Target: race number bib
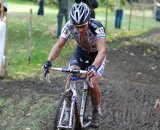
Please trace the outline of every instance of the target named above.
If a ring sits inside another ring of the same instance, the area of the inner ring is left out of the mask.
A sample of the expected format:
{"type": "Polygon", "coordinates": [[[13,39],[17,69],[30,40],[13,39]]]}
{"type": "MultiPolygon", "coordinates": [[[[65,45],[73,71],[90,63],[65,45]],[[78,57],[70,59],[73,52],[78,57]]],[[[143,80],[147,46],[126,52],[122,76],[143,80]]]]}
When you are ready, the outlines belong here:
{"type": "Polygon", "coordinates": [[[103,27],[101,27],[95,30],[95,32],[97,33],[97,37],[96,35],[97,39],[101,38],[105,38],[105,31],[103,27]]]}
{"type": "Polygon", "coordinates": [[[62,37],[67,38],[69,37],[70,33],[69,29],[65,26],[62,30],[61,35],[62,37]]]}

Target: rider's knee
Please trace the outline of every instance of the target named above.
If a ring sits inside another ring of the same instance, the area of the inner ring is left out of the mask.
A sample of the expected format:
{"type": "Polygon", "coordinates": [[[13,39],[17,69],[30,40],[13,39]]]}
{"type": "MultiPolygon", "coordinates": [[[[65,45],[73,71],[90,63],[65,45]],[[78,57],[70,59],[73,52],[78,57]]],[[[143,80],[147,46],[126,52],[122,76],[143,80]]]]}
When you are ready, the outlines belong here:
{"type": "Polygon", "coordinates": [[[91,78],[92,84],[93,86],[98,87],[99,85],[98,86],[99,82],[99,77],[95,76],[91,78]]]}
{"type": "MultiPolygon", "coordinates": [[[[69,69],[78,70],[80,70],[80,67],[76,65],[71,65],[73,66],[69,66],[69,69]]],[[[80,74],[69,74],[70,78],[71,76],[80,77],[80,74]]]]}
{"type": "Polygon", "coordinates": [[[69,69],[80,70],[80,67],[76,65],[71,65],[73,66],[69,66],[69,69]]]}

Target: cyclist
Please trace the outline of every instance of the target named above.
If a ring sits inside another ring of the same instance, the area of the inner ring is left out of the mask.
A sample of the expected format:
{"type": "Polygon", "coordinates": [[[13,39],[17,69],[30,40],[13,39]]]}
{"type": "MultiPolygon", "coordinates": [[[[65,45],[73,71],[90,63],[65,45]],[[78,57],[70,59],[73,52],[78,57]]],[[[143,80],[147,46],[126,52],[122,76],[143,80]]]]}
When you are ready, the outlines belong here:
{"type": "MultiPolygon", "coordinates": [[[[70,68],[78,69],[82,69],[82,70],[86,69],[86,66],[89,66],[87,75],[90,79],[90,80],[93,85],[94,86],[90,88],[91,94],[91,98],[93,109],[92,113],[93,113],[92,121],[91,126],[94,127],[98,127],[100,123],[101,113],[100,107],[101,97],[101,91],[100,87],[98,83],[103,74],[105,65],[106,55],[106,36],[105,29],[101,23],[98,20],[90,18],[90,13],[91,13],[89,8],[85,3],[81,2],[80,3],[76,3],[71,7],[69,15],[69,20],[65,25],[58,40],[54,46],[53,47],[48,57],[48,59],[43,65],[45,72],[49,72],[49,69],[52,65],[52,61],[54,61],[58,56],[61,50],[64,46],[70,35],[76,40],[77,44],[77,46],[70,60],[69,64],[70,68]]],[[[69,81],[66,82],[69,83],[69,81]]]]}

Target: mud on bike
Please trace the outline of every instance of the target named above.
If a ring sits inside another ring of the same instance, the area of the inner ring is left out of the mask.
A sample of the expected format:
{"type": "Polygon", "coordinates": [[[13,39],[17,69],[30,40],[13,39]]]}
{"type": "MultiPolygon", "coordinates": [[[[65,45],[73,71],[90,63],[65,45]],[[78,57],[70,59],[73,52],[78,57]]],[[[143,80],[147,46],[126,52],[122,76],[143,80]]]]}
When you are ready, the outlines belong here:
{"type": "MultiPolygon", "coordinates": [[[[53,66],[50,70],[50,71],[52,70],[59,71],[64,73],[68,73],[72,75],[69,80],[70,80],[69,88],[64,92],[61,98],[57,107],[57,108],[54,121],[54,126],[53,130],[85,130],[90,127],[90,126],[92,119],[92,111],[91,102],[89,98],[90,96],[89,91],[89,87],[92,87],[92,84],[87,80],[86,75],[87,71],[83,70],[78,70],[59,68],[53,68],[53,66]],[[65,109],[68,104],[68,99],[69,101],[70,111],[69,115],[69,119],[67,123],[63,124],[63,120],[65,117],[66,112],[64,111],[67,109],[65,109]],[[77,74],[81,74],[81,76],[80,77],[74,76],[77,74]],[[78,83],[81,82],[81,84],[78,83]]],[[[48,82],[49,80],[48,75],[45,76],[45,77],[48,82]]]]}

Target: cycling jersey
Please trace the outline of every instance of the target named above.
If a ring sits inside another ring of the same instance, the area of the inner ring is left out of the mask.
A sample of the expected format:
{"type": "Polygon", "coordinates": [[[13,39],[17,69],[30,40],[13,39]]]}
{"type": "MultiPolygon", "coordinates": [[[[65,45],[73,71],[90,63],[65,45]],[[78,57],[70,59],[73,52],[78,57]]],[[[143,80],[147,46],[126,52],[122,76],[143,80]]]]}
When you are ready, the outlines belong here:
{"type": "MultiPolygon", "coordinates": [[[[90,52],[96,52],[97,50],[96,40],[103,38],[107,37],[106,36],[105,29],[103,25],[97,20],[95,19],[91,19],[89,24],[87,33],[86,36],[87,34],[88,43],[90,47],[89,53],[90,52]]],[[[83,45],[80,42],[80,35],[77,29],[71,22],[72,21],[68,21],[63,28],[60,36],[66,39],[70,38],[68,37],[72,35],[72,36],[77,42],[77,43],[81,48],[85,50],[81,45],[83,45]]]]}

